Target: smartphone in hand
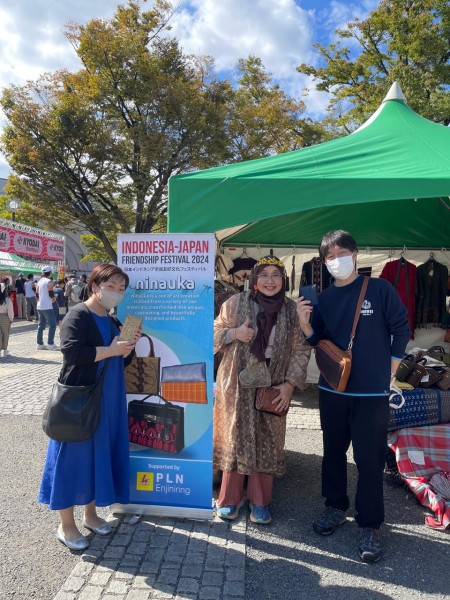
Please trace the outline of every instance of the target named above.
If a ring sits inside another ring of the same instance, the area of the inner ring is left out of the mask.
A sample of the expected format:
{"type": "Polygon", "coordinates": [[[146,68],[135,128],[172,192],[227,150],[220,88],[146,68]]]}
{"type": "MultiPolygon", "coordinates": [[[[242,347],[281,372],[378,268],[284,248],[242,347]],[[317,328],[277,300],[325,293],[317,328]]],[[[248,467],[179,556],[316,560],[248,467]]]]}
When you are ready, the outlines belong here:
{"type": "Polygon", "coordinates": [[[300,292],[300,296],[303,296],[304,300],[308,300],[312,303],[311,304],[313,307],[317,305],[318,301],[317,287],[316,284],[312,284],[314,285],[305,285],[301,287],[300,292]]]}
{"type": "Polygon", "coordinates": [[[124,341],[130,343],[134,341],[135,336],[137,332],[140,328],[142,324],[143,318],[135,315],[129,314],[126,318],[119,335],[118,341],[124,341]]]}

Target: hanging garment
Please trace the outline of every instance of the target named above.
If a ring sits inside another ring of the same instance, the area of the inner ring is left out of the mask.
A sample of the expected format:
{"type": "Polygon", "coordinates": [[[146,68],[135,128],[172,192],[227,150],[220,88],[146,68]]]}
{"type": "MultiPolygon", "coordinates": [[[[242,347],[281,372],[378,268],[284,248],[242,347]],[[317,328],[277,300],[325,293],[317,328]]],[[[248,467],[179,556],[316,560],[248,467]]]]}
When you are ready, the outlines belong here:
{"type": "Polygon", "coordinates": [[[334,282],[334,278],[331,276],[322,260],[318,257],[314,257],[313,259],[304,263],[302,269],[300,285],[300,291],[302,285],[311,285],[316,284],[318,294],[328,287],[334,282]]]}
{"type": "Polygon", "coordinates": [[[238,286],[240,291],[242,291],[244,287],[244,282],[250,278],[251,271],[253,267],[257,261],[254,259],[245,255],[244,255],[233,260],[233,267],[227,272],[233,276],[233,283],[238,286]]]}
{"type": "Polygon", "coordinates": [[[383,267],[380,277],[392,283],[397,290],[403,303],[407,309],[408,313],[408,321],[411,332],[410,339],[414,339],[414,330],[416,325],[415,321],[416,317],[416,300],[417,278],[417,267],[402,256],[400,259],[388,262],[383,267]]]}
{"type": "Polygon", "coordinates": [[[416,315],[416,327],[424,327],[428,325],[445,327],[444,323],[446,316],[446,300],[448,276],[448,270],[446,266],[436,261],[431,255],[430,259],[425,263],[417,267],[417,292],[416,315]]]}

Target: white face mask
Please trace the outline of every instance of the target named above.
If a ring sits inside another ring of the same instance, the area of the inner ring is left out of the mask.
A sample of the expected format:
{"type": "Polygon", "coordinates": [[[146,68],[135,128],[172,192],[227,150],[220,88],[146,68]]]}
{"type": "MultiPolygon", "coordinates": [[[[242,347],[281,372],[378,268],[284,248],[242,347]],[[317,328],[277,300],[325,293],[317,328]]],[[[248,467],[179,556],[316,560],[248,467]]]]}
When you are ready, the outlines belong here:
{"type": "Polygon", "coordinates": [[[123,299],[124,295],[114,291],[103,289],[101,288],[98,294],[98,300],[100,303],[106,310],[110,310],[118,305],[123,299]]]}
{"type": "Polygon", "coordinates": [[[353,272],[355,267],[353,259],[353,255],[338,257],[332,260],[326,260],[326,266],[330,274],[335,278],[340,280],[344,280],[348,278],[353,272]]]}

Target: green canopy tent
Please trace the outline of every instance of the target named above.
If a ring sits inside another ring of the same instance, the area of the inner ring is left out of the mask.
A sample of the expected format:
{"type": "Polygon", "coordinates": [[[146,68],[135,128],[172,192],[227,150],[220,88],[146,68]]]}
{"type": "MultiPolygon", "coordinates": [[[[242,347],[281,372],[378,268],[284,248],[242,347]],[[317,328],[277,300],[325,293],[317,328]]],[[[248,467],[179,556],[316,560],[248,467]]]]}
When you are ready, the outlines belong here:
{"type": "Polygon", "coordinates": [[[450,246],[450,128],[424,119],[409,108],[398,83],[394,83],[380,107],[368,121],[351,135],[314,146],[283,154],[175,176],[169,180],[168,232],[217,232],[223,246],[259,245],[263,247],[290,246],[317,247],[322,236],[329,230],[341,228],[351,231],[360,246],[384,248],[404,247],[433,249],[450,246]]]}
{"type": "Polygon", "coordinates": [[[0,252],[0,272],[6,272],[14,274],[16,277],[19,273],[23,273],[25,277],[29,274],[37,275],[41,275],[44,264],[36,263],[25,259],[11,253],[0,252]]]}

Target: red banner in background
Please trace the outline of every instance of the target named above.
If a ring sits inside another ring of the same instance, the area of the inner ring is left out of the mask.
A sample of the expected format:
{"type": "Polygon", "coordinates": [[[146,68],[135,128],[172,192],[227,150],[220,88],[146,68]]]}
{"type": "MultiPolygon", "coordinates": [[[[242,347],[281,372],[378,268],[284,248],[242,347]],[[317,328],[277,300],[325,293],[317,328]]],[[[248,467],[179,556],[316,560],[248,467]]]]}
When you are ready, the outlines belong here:
{"type": "Polygon", "coordinates": [[[45,261],[60,261],[64,260],[64,242],[57,238],[52,238],[51,234],[45,236],[16,230],[8,227],[0,226],[0,251],[12,253],[22,256],[26,256],[45,261]]]}

